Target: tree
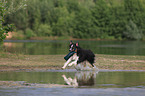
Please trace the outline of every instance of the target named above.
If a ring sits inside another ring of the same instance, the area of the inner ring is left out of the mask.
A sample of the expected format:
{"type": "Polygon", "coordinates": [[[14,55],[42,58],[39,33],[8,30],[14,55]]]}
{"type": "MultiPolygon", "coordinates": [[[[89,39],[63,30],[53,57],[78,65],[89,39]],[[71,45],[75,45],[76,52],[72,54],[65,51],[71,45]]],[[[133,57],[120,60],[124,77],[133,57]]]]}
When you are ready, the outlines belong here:
{"type": "Polygon", "coordinates": [[[56,8],[55,12],[58,13],[58,17],[56,23],[55,23],[51,26],[53,26],[53,32],[56,32],[52,34],[56,36],[67,36],[71,34],[72,36],[71,32],[72,33],[71,27],[72,28],[73,28],[72,25],[73,27],[72,23],[74,19],[74,14],[73,13],[69,13],[66,7],[64,6],[60,8],[56,8]]]}
{"type": "Polygon", "coordinates": [[[74,36],[76,38],[93,38],[96,36],[95,32],[96,34],[96,29],[93,22],[93,17],[91,13],[88,8],[86,8],[82,6],[79,10],[79,11],[76,12],[75,21],[74,36]]]}
{"type": "Polygon", "coordinates": [[[127,39],[136,40],[141,40],[143,36],[143,33],[142,32],[132,20],[130,20],[128,24],[127,26],[126,24],[126,31],[124,31],[124,34],[127,39]]]}
{"type": "Polygon", "coordinates": [[[37,35],[40,36],[51,36],[52,34],[52,30],[50,26],[46,24],[41,24],[38,29],[37,31],[37,35]]]}
{"type": "Polygon", "coordinates": [[[27,4],[27,0],[2,0],[0,1],[6,4],[4,5],[6,10],[5,14],[6,13],[7,14],[11,14],[16,12],[20,10],[21,9],[26,9],[27,5],[26,2],[27,4]]]}
{"type": "Polygon", "coordinates": [[[97,37],[98,37],[102,39],[106,38],[110,33],[109,32],[110,27],[109,29],[110,17],[111,17],[109,13],[110,11],[106,1],[104,0],[97,0],[95,5],[92,10],[92,14],[94,18],[94,20],[93,20],[95,25],[97,29],[97,37]]]}
{"type": "Polygon", "coordinates": [[[7,22],[3,22],[5,21],[4,18],[6,15],[11,14],[16,12],[22,8],[25,8],[27,5],[24,3],[28,0],[1,0],[0,3],[0,42],[4,40],[5,39],[7,34],[9,31],[13,31],[14,27],[14,25],[6,23],[7,22]]]}
{"type": "Polygon", "coordinates": [[[1,42],[5,39],[8,32],[11,31],[12,31],[12,29],[13,25],[8,25],[4,26],[3,24],[4,20],[4,15],[6,14],[6,10],[5,5],[6,2],[4,2],[0,1],[0,42],[1,42]]]}
{"type": "Polygon", "coordinates": [[[117,0],[118,4],[116,4],[116,0],[115,1],[111,0],[110,2],[109,11],[109,16],[110,14],[109,22],[110,20],[108,27],[109,25],[109,29],[108,32],[109,30],[109,35],[110,35],[117,39],[122,39],[123,35],[122,37],[123,34],[124,29],[125,31],[125,27],[124,24],[125,26],[127,21],[126,17],[126,13],[123,6],[123,2],[122,4],[123,1],[118,1],[117,0]]]}
{"type": "Polygon", "coordinates": [[[37,36],[42,36],[40,32],[42,32],[42,33],[44,37],[44,33],[48,34],[45,36],[63,36],[77,38],[89,39],[90,38],[97,39],[95,38],[106,39],[131,39],[126,36],[126,33],[128,30],[127,26],[131,25],[129,24],[130,20],[137,26],[137,29],[142,31],[142,35],[144,35],[145,33],[145,22],[144,24],[145,18],[145,0],[4,0],[8,2],[6,4],[7,8],[5,11],[6,15],[5,16],[5,23],[2,24],[4,25],[10,23],[15,24],[15,25],[18,30],[22,30],[27,36],[26,30],[27,28],[32,30],[37,36]],[[41,28],[45,28],[49,29],[48,32],[49,33],[40,31],[41,28]]]}
{"type": "Polygon", "coordinates": [[[145,15],[145,9],[144,4],[145,4],[144,0],[124,0],[124,11],[126,12],[126,16],[127,20],[125,21],[130,22],[125,25],[128,27],[126,27],[129,32],[129,26],[135,27],[134,29],[130,28],[132,29],[133,32],[132,32],[132,37],[127,39],[141,39],[143,37],[143,34],[141,33],[145,33],[145,26],[144,28],[145,24],[144,25],[145,17],[144,19],[145,15]],[[135,28],[136,29],[136,33],[137,34],[135,37],[134,38],[133,33],[134,31],[135,32],[135,28]],[[141,35],[142,35],[142,36],[140,36],[138,35],[140,34],[141,35]]]}

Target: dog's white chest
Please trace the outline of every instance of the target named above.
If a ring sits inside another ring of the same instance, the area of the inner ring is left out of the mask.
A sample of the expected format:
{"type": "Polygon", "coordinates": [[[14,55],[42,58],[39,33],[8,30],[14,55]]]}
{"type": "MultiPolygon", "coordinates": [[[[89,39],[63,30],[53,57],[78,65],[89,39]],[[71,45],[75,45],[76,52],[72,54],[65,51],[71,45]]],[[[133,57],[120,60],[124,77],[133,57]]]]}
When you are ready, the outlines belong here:
{"type": "Polygon", "coordinates": [[[79,57],[78,57],[76,53],[70,58],[73,60],[78,60],[79,57]]]}

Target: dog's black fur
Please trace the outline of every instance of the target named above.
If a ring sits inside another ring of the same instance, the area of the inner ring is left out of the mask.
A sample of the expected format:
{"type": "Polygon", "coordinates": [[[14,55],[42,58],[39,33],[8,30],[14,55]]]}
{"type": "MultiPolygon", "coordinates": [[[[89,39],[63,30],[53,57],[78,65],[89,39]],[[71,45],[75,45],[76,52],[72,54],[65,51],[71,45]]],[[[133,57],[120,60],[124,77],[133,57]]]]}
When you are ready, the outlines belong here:
{"type": "Polygon", "coordinates": [[[93,52],[91,50],[87,50],[82,48],[77,44],[79,43],[72,43],[72,40],[70,43],[70,47],[69,51],[74,51],[78,54],[77,55],[79,58],[77,62],[77,64],[78,64],[84,61],[88,61],[92,66],[93,68],[94,66],[95,56],[93,52]]]}

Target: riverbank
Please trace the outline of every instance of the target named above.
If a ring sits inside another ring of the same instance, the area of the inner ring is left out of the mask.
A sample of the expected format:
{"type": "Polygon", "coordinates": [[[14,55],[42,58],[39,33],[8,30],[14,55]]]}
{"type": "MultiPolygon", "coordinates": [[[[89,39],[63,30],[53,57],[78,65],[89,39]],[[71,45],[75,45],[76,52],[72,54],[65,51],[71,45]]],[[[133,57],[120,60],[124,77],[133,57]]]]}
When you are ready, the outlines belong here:
{"type": "MultiPolygon", "coordinates": [[[[0,57],[0,71],[12,71],[21,70],[21,71],[29,69],[30,70],[40,70],[57,69],[61,69],[65,61],[63,58],[66,55],[22,55],[18,54],[4,53],[1,52],[0,57]]],[[[95,65],[100,69],[120,70],[145,70],[145,56],[137,56],[119,55],[110,55],[96,54],[96,61],[95,65]]],[[[66,67],[69,68],[74,68],[72,67],[66,67]]]]}
{"type": "Polygon", "coordinates": [[[74,87],[70,85],[53,84],[44,84],[32,83],[28,83],[24,81],[0,81],[0,88],[65,88],[74,87]]]}

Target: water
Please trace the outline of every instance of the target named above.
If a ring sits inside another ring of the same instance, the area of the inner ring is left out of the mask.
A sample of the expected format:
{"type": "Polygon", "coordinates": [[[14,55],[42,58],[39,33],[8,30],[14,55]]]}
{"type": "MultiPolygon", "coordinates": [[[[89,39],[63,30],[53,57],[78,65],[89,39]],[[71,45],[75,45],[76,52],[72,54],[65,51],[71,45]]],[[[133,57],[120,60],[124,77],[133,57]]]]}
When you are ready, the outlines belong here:
{"type": "Polygon", "coordinates": [[[0,88],[0,96],[145,96],[145,71],[108,71],[102,70],[99,72],[95,71],[77,71],[72,69],[69,69],[65,70],[50,70],[39,72],[34,72],[30,71],[26,72],[0,72],[0,77],[1,75],[0,81],[24,81],[28,83],[35,84],[51,84],[66,85],[71,87],[65,87],[67,88],[56,86],[58,87],[48,87],[46,88],[42,86],[43,87],[32,87],[34,86],[26,87],[12,87],[14,86],[7,88],[0,88]]]}
{"type": "MultiPolygon", "coordinates": [[[[145,71],[125,71],[121,70],[119,71],[115,71],[111,70],[111,71],[102,70],[98,72],[90,71],[77,71],[74,69],[67,69],[65,70],[48,70],[31,71],[27,70],[24,72],[18,71],[20,72],[0,72],[0,82],[3,81],[25,82],[29,84],[28,85],[22,84],[21,88],[20,86],[16,84],[11,86],[9,84],[5,87],[0,86],[0,96],[145,96],[145,71]],[[59,84],[56,86],[52,86],[54,85],[48,86],[51,84],[59,84]]],[[[27,40],[13,41],[9,40],[11,41],[5,41],[0,47],[4,49],[5,51],[13,53],[17,53],[33,55],[45,55],[66,54],[68,53],[68,49],[69,41],[65,41],[61,40],[62,41],[49,40],[51,41],[45,40],[40,41],[34,40],[27,40]]],[[[145,41],[79,41],[79,43],[81,47],[86,49],[90,49],[96,54],[100,54],[123,55],[144,55],[145,57],[145,41]]]]}
{"type": "Polygon", "coordinates": [[[61,88],[63,89],[59,88],[20,88],[18,89],[10,89],[8,90],[2,89],[2,91],[6,91],[2,93],[1,92],[0,90],[0,92],[1,96],[145,96],[144,89],[134,88],[124,88],[120,89],[116,88],[99,89],[95,89],[87,88],[89,89],[71,88],[61,88]]]}
{"type": "MultiPolygon", "coordinates": [[[[33,40],[6,40],[3,45],[3,49],[5,49],[5,51],[13,53],[17,53],[33,55],[44,55],[63,54],[67,54],[68,52],[69,41],[67,40],[33,40]]],[[[103,54],[120,55],[144,55],[145,57],[145,41],[79,41],[79,45],[83,48],[86,49],[90,49],[96,54],[103,54]]]]}

